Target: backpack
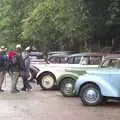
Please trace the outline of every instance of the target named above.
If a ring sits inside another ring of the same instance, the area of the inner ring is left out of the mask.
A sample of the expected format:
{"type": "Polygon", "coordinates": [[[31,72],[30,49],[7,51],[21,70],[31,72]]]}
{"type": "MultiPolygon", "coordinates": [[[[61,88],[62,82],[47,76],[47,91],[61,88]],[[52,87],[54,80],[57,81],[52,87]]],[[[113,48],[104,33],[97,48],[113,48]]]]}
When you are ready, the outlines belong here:
{"type": "Polygon", "coordinates": [[[16,52],[12,51],[9,51],[7,54],[7,61],[10,61],[8,62],[14,65],[17,63],[17,57],[16,52]]]}
{"type": "Polygon", "coordinates": [[[0,52],[0,67],[5,67],[7,62],[7,56],[5,52],[0,52]]]}

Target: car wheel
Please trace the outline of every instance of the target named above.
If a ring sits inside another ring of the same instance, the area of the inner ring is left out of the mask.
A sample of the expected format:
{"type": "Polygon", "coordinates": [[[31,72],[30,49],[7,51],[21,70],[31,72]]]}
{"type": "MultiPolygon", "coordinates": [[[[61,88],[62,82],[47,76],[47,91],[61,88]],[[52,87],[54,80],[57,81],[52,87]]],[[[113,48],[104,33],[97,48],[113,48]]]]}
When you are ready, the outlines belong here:
{"type": "Polygon", "coordinates": [[[102,102],[103,98],[103,96],[102,96],[99,88],[94,84],[87,84],[83,86],[80,91],[80,95],[81,101],[82,101],[84,105],[94,106],[100,104],[102,102]]]}
{"type": "Polygon", "coordinates": [[[50,90],[54,88],[55,86],[55,78],[53,74],[51,73],[43,73],[40,79],[40,85],[42,89],[46,90],[50,90]]]}
{"type": "Polygon", "coordinates": [[[74,85],[76,80],[72,78],[65,78],[60,84],[60,90],[63,95],[67,97],[74,96],[74,85]]]}

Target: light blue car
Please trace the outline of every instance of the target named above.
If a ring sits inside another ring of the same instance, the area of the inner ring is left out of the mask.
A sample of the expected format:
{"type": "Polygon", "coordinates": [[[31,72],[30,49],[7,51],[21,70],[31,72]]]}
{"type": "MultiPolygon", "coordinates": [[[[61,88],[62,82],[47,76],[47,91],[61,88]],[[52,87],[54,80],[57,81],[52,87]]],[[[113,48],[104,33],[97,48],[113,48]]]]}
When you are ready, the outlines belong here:
{"type": "Polygon", "coordinates": [[[120,56],[118,55],[113,55],[115,56],[106,57],[101,64],[99,68],[94,69],[90,69],[86,70],[87,74],[80,76],[77,80],[75,84],[75,94],[80,96],[81,100],[82,101],[84,105],[88,105],[90,106],[97,105],[105,101],[109,98],[120,98],[120,56]]]}

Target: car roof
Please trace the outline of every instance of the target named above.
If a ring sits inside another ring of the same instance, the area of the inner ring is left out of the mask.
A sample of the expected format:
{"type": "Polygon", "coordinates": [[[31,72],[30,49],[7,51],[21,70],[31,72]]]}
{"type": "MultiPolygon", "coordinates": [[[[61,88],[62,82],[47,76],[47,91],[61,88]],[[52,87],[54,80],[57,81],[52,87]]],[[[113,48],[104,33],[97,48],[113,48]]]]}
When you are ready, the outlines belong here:
{"type": "Polygon", "coordinates": [[[120,58],[120,54],[112,54],[114,55],[105,56],[104,59],[115,59],[120,58]]]}
{"type": "Polygon", "coordinates": [[[51,51],[53,52],[48,52],[48,55],[57,54],[71,54],[76,52],[72,51],[51,51]]]}
{"type": "Polygon", "coordinates": [[[69,57],[82,56],[103,56],[105,54],[101,53],[89,52],[85,52],[87,53],[78,53],[67,56],[69,57]]]}
{"type": "Polygon", "coordinates": [[[61,57],[67,57],[69,55],[67,54],[54,54],[49,57],[55,57],[53,56],[58,57],[56,56],[61,57]]]}

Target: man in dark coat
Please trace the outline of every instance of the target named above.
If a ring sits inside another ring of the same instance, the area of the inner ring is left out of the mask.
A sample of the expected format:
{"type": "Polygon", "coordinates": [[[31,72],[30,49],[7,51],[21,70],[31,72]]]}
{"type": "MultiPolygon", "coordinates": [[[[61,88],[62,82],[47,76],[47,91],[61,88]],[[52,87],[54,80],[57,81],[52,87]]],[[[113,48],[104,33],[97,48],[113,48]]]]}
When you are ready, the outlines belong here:
{"type": "Polygon", "coordinates": [[[16,45],[15,58],[14,57],[15,60],[10,63],[9,61],[9,73],[11,77],[12,86],[11,87],[11,92],[14,93],[19,92],[18,88],[17,90],[17,85],[18,79],[20,75],[20,61],[21,49],[21,45],[16,45]],[[16,61],[15,62],[15,63],[12,62],[16,61]]]}
{"type": "Polygon", "coordinates": [[[29,53],[29,49],[26,48],[24,52],[22,53],[21,62],[21,75],[23,79],[23,88],[20,90],[25,91],[27,90],[30,91],[32,90],[31,84],[30,86],[28,79],[30,75],[29,72],[30,74],[30,60],[29,53]]]}

